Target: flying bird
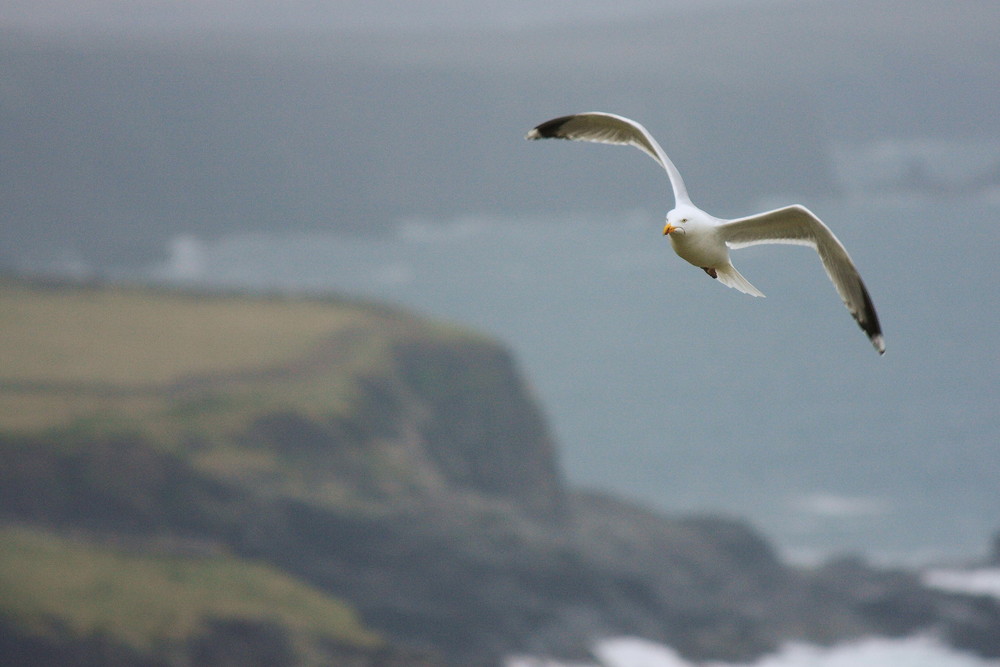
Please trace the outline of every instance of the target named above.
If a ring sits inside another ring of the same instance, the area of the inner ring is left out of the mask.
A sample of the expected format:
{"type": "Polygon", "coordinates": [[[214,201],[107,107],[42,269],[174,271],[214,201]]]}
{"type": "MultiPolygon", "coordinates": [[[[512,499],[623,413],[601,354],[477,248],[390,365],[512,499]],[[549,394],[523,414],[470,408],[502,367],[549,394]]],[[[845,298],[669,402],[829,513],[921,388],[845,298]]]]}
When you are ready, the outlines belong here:
{"type": "Polygon", "coordinates": [[[539,125],[525,135],[528,140],[551,138],[633,146],[648,154],[668,173],[676,205],[667,215],[663,234],[668,236],[675,251],[682,259],[702,269],[710,276],[727,286],[757,297],[765,296],[736,270],[730,260],[730,250],[765,243],[807,245],[816,250],[828,275],[847,308],[880,354],[885,354],[884,341],[877,315],[868,291],[844,246],[818,217],[801,205],[793,205],[733,220],[715,218],[695,206],[691,201],[679,172],[653,137],[642,125],[625,117],[601,112],[590,112],[554,118],[539,125]]]}

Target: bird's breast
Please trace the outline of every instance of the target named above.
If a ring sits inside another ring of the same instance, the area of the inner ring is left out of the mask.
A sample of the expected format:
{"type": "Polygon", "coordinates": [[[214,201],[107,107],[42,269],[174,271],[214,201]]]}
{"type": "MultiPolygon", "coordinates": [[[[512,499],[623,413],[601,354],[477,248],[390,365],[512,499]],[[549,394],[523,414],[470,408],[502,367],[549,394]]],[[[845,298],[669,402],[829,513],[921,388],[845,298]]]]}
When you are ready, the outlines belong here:
{"type": "Polygon", "coordinates": [[[674,232],[669,235],[671,243],[677,255],[695,266],[704,267],[721,267],[729,264],[729,251],[725,243],[713,228],[688,227],[683,229],[680,233],[674,232]]]}

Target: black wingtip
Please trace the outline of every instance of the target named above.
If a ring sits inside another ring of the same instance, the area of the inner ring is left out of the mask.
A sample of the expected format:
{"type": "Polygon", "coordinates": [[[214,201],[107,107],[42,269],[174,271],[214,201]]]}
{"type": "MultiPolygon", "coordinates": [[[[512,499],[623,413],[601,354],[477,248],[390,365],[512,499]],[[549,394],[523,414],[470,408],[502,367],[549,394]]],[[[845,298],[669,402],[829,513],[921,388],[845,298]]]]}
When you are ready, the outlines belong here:
{"type": "Polygon", "coordinates": [[[884,340],[878,317],[871,299],[864,285],[862,283],[862,289],[864,301],[864,309],[861,317],[858,321],[861,327],[869,337],[877,352],[881,355],[885,355],[885,349],[884,340]]]}
{"type": "Polygon", "coordinates": [[[526,136],[527,139],[559,138],[561,136],[559,131],[564,124],[572,118],[572,116],[564,116],[549,120],[533,128],[526,136]]]}

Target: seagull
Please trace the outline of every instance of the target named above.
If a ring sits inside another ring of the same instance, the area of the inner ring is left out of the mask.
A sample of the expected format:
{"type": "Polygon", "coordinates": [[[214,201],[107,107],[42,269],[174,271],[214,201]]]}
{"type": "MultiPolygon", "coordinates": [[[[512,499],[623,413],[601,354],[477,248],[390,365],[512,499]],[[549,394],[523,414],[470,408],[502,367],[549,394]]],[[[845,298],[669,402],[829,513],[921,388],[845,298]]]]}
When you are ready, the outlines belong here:
{"type": "Polygon", "coordinates": [[[761,244],[793,244],[810,246],[818,252],[824,268],[845,305],[880,355],[885,351],[884,340],[872,300],[849,254],[830,229],[813,213],[801,205],[793,205],[732,220],[715,218],[693,205],[679,172],[653,137],[642,125],[628,118],[604,112],[590,112],[553,118],[535,127],[524,137],[529,140],[552,138],[634,146],[647,154],[668,173],[676,205],[667,215],[663,234],[668,236],[677,255],[727,286],[756,297],[765,296],[736,270],[730,260],[730,250],[761,244]]]}

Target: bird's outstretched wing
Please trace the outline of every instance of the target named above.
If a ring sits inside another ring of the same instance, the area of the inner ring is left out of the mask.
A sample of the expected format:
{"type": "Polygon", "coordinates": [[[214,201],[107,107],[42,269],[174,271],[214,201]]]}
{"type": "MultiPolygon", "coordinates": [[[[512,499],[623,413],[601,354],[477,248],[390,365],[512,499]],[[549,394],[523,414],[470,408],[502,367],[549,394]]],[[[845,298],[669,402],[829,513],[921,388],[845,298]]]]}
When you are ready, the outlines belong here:
{"type": "Polygon", "coordinates": [[[679,172],[656,141],[644,127],[636,122],[618,115],[600,112],[589,112],[555,118],[538,125],[524,137],[529,140],[552,138],[635,146],[649,155],[666,170],[674,193],[676,203],[691,203],[679,172]]]}
{"type": "Polygon", "coordinates": [[[884,354],[885,349],[883,337],[877,315],[869,294],[853,262],[843,245],[823,222],[805,207],[795,205],[721,223],[718,228],[723,239],[732,249],[768,243],[808,245],[816,249],[828,275],[851,314],[868,336],[879,353],[884,354]]]}

